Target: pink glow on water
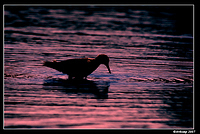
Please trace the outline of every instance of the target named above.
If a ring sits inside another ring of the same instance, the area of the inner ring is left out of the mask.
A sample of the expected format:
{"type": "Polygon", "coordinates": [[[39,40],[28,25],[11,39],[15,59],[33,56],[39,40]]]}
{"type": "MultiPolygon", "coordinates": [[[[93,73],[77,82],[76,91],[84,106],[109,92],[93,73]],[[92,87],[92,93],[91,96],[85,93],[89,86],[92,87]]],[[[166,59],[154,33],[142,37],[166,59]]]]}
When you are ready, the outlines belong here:
{"type": "Polygon", "coordinates": [[[87,7],[84,9],[75,9],[68,7],[53,8],[36,6],[36,7],[17,9],[14,7],[6,9],[5,13],[4,42],[4,128],[19,128],[72,129],[89,128],[93,129],[98,128],[125,128],[138,129],[149,128],[153,129],[170,128],[192,128],[193,63],[193,39],[192,35],[186,32],[186,28],[180,32],[176,25],[178,19],[174,10],[166,10],[161,12],[150,10],[130,8],[130,9],[114,7],[110,9],[105,8],[87,7]],[[110,60],[109,64],[112,74],[109,74],[107,69],[104,65],[100,65],[93,73],[88,76],[87,81],[80,83],[71,83],[67,80],[68,76],[54,69],[42,66],[43,61],[51,61],[55,60],[60,61],[70,59],[87,57],[94,58],[99,54],[105,54],[109,56],[110,60]]]}

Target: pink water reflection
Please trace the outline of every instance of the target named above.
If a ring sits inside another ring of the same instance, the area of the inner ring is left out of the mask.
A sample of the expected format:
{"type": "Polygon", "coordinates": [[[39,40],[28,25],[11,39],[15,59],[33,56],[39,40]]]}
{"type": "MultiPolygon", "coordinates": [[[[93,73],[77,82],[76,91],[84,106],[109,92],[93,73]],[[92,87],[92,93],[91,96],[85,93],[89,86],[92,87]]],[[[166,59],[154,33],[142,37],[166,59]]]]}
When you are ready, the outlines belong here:
{"type": "MultiPolygon", "coordinates": [[[[139,128],[192,128],[192,115],[193,59],[192,34],[186,32],[186,28],[180,29],[176,28],[175,24],[182,16],[175,16],[181,11],[175,12],[178,9],[163,11],[164,7],[159,12],[145,9],[141,10],[133,8],[128,9],[115,7],[111,10],[107,9],[93,10],[94,7],[89,7],[77,9],[72,9],[69,7],[63,8],[37,7],[17,8],[13,6],[5,10],[4,46],[4,128],[43,128],[48,129],[67,128],[130,128],[134,129],[139,128]],[[93,58],[102,53],[107,54],[110,58],[110,67],[113,74],[108,74],[105,66],[101,66],[88,77],[88,80],[94,84],[82,83],[82,85],[77,84],[67,83],[67,75],[61,73],[53,69],[42,66],[42,61],[51,61],[55,59],[58,61],[76,58],[81,58],[86,57],[93,58]],[[108,92],[100,92],[105,90],[106,88],[108,92]]],[[[186,18],[184,14],[184,24],[188,24],[186,18]]]]}

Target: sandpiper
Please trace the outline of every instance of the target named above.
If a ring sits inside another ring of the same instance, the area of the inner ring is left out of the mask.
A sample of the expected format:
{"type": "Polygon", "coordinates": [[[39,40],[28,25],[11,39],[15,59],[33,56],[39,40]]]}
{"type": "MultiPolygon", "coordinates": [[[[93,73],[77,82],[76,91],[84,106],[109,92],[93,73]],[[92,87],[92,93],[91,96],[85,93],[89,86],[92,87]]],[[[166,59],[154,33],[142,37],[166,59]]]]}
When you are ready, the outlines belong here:
{"type": "Polygon", "coordinates": [[[99,54],[96,58],[89,58],[71,59],[58,62],[54,60],[55,61],[51,62],[46,61],[43,65],[57,70],[63,73],[68,75],[68,79],[74,79],[72,78],[81,79],[85,78],[86,79],[88,75],[89,75],[98,68],[100,64],[104,64],[107,68],[110,74],[111,74],[110,68],[109,65],[109,57],[107,55],[103,54],[99,54]]]}

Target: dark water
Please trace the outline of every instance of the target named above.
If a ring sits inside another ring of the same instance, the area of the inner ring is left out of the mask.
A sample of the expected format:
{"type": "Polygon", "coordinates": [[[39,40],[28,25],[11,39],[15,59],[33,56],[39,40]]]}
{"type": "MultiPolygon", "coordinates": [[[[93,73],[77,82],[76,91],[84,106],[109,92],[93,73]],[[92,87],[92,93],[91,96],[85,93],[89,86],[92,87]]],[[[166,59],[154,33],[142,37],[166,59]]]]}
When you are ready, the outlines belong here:
{"type": "Polygon", "coordinates": [[[193,55],[192,6],[177,7],[127,6],[98,7],[96,6],[64,6],[60,7],[34,6],[4,6],[4,127],[7,128],[135,128],[193,128],[193,55]],[[113,74],[109,74],[105,66],[101,65],[95,72],[88,76],[88,80],[78,81],[69,81],[67,76],[53,69],[42,66],[43,61],[56,59],[58,61],[74,58],[88,57],[93,58],[102,53],[107,54],[110,58],[110,67],[113,74]]]}

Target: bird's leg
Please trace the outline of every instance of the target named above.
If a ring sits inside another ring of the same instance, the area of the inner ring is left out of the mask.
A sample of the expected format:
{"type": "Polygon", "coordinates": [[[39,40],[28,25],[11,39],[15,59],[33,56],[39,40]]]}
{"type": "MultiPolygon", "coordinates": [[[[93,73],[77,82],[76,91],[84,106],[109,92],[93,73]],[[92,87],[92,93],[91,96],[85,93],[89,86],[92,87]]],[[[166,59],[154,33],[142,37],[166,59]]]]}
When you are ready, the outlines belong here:
{"type": "Polygon", "coordinates": [[[77,80],[81,80],[85,77],[78,76],[74,78],[77,80]]]}
{"type": "Polygon", "coordinates": [[[69,75],[68,78],[70,80],[72,80],[72,76],[69,75]]]}

